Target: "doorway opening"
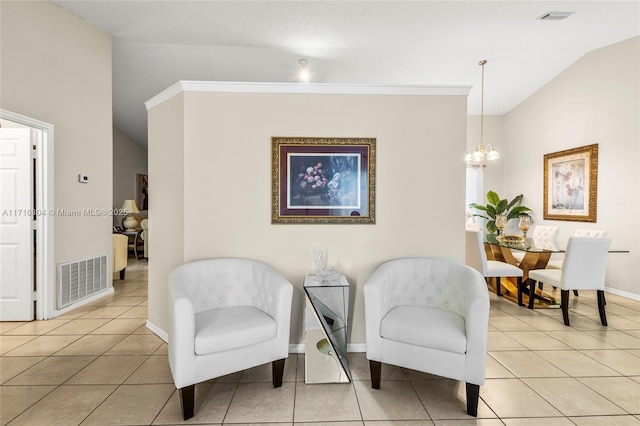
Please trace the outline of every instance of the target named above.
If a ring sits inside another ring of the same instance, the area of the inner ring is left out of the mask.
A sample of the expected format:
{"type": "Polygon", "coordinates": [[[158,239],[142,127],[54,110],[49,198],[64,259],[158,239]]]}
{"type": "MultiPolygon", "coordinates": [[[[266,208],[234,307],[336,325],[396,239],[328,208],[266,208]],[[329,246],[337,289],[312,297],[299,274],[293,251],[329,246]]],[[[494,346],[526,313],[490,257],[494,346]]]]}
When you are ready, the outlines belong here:
{"type": "Polygon", "coordinates": [[[30,181],[30,208],[28,216],[30,220],[30,226],[28,230],[32,254],[30,259],[31,281],[28,285],[32,293],[32,309],[26,308],[30,313],[28,320],[36,319],[40,320],[51,318],[54,311],[55,281],[54,247],[53,242],[54,214],[53,205],[53,148],[54,128],[52,124],[5,110],[0,108],[0,125],[4,128],[26,128],[30,130],[30,142],[31,154],[29,171],[30,181]]]}

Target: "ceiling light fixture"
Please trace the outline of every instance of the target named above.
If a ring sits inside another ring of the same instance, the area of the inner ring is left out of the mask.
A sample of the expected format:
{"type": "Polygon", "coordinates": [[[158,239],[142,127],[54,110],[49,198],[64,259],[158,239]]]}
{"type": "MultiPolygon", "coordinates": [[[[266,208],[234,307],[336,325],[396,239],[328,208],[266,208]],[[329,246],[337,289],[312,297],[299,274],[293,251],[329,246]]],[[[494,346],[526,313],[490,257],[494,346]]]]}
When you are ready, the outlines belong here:
{"type": "Polygon", "coordinates": [[[481,102],[480,132],[480,142],[473,152],[467,151],[465,156],[465,160],[475,164],[482,165],[485,160],[496,160],[500,158],[499,152],[494,149],[492,145],[487,145],[486,148],[483,144],[484,122],[484,66],[488,61],[483,59],[478,63],[482,68],[482,79],[481,102]]]}
{"type": "Polygon", "coordinates": [[[298,63],[300,68],[299,73],[299,78],[301,82],[306,83],[309,81],[309,77],[310,77],[309,73],[307,69],[308,60],[306,59],[299,59],[298,63]]]}

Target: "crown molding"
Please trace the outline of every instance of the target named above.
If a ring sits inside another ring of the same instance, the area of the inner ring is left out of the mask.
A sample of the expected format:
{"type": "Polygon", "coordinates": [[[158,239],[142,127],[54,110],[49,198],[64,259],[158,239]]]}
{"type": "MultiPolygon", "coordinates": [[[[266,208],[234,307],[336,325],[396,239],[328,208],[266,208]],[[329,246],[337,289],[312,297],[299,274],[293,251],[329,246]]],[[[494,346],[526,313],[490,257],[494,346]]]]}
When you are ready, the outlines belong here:
{"type": "Polygon", "coordinates": [[[173,97],[185,92],[248,93],[311,94],[367,95],[397,95],[420,96],[467,96],[472,86],[434,86],[400,85],[369,85],[347,84],[305,83],[272,83],[238,82],[183,81],[179,81],[146,102],[145,107],[149,110],[173,97]]]}

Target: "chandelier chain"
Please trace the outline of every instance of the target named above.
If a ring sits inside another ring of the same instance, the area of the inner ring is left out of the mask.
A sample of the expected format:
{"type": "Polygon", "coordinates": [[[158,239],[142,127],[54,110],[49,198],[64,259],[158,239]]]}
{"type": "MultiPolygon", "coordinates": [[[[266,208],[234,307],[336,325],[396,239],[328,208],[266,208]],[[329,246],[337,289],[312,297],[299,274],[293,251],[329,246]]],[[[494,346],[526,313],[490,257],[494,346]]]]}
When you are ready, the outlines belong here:
{"type": "Polygon", "coordinates": [[[484,65],[485,65],[487,61],[486,60],[482,60],[478,63],[480,64],[482,68],[481,83],[481,107],[480,140],[480,145],[484,146],[483,142],[484,120],[484,65]]]}
{"type": "Polygon", "coordinates": [[[470,163],[474,165],[484,165],[484,160],[495,160],[500,158],[499,152],[492,147],[494,146],[490,144],[485,147],[484,144],[484,88],[485,90],[484,82],[485,73],[484,65],[488,62],[484,59],[477,62],[482,67],[481,82],[481,105],[480,128],[480,140],[474,151],[467,151],[465,158],[468,164],[470,163]]]}

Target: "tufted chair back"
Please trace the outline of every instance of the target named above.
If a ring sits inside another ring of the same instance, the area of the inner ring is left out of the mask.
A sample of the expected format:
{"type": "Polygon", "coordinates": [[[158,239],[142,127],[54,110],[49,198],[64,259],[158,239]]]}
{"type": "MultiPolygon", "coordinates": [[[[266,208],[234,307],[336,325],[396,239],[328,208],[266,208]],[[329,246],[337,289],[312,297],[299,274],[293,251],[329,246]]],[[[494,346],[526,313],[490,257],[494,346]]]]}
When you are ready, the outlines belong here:
{"type": "Polygon", "coordinates": [[[550,226],[536,225],[533,231],[532,237],[534,240],[547,241],[553,241],[557,240],[559,232],[559,227],[555,226],[550,226]]]}
{"type": "Polygon", "coordinates": [[[192,262],[178,267],[174,270],[170,279],[176,285],[183,286],[190,298],[196,315],[211,310],[234,306],[253,306],[274,317],[273,303],[274,299],[271,290],[275,281],[289,283],[268,265],[254,260],[234,258],[218,258],[192,262]]]}
{"type": "Polygon", "coordinates": [[[580,229],[576,229],[574,235],[574,236],[579,237],[605,237],[607,236],[607,232],[606,230],[602,230],[580,229]]]}
{"type": "Polygon", "coordinates": [[[412,305],[443,309],[464,316],[465,298],[464,284],[469,271],[462,265],[443,260],[420,258],[405,258],[385,263],[379,267],[376,273],[379,279],[383,279],[382,294],[382,309],[387,312],[398,306],[412,305]]]}

